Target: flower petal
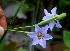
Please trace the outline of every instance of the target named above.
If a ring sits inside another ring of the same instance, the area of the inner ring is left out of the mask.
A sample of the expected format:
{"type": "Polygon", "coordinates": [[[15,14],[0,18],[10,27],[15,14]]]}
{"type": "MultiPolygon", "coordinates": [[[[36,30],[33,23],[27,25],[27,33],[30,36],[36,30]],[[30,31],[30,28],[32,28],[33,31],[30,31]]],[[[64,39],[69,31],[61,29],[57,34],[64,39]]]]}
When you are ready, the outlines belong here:
{"type": "Polygon", "coordinates": [[[56,15],[56,12],[57,8],[55,6],[51,11],[52,14],[56,15]]]}
{"type": "Polygon", "coordinates": [[[52,36],[48,34],[44,34],[45,36],[44,35],[44,40],[48,40],[54,38],[52,36]]]}
{"type": "Polygon", "coordinates": [[[36,38],[34,38],[32,42],[31,46],[34,45],[38,44],[39,42],[40,41],[36,38]]]}
{"type": "Polygon", "coordinates": [[[42,20],[46,20],[50,18],[51,14],[49,13],[48,12],[45,8],[44,11],[44,12],[46,16],[44,16],[42,20]]]}
{"type": "Polygon", "coordinates": [[[51,17],[47,15],[48,16],[44,16],[42,20],[47,20],[51,17]]]}
{"type": "Polygon", "coordinates": [[[35,31],[37,32],[42,29],[36,24],[35,25],[35,31]]]}
{"type": "Polygon", "coordinates": [[[36,36],[36,32],[31,32],[33,33],[26,34],[32,38],[34,38],[36,36]]]}
{"type": "Polygon", "coordinates": [[[55,22],[54,21],[50,21],[49,26],[49,27],[52,32],[53,26],[54,28],[55,22]]]}
{"type": "Polygon", "coordinates": [[[44,28],[43,26],[42,29],[43,34],[47,33],[47,31],[49,27],[47,24],[44,28]]]}
{"type": "Polygon", "coordinates": [[[49,14],[47,10],[45,8],[44,11],[45,15],[48,15],[49,14]]]}
{"type": "Polygon", "coordinates": [[[46,20],[47,18],[45,15],[42,20],[46,20]]]}
{"type": "Polygon", "coordinates": [[[60,21],[56,20],[57,23],[55,23],[57,28],[62,28],[62,27],[59,22],[60,21]]]}
{"type": "Polygon", "coordinates": [[[44,40],[40,40],[39,43],[43,48],[46,48],[46,41],[44,40]]]}

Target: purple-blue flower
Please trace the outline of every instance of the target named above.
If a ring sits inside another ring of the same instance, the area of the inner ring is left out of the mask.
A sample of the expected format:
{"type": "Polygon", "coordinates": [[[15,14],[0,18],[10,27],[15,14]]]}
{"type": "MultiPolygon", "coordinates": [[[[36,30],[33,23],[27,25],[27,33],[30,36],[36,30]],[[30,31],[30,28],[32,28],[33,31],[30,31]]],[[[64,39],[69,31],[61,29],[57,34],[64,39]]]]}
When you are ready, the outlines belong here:
{"type": "MultiPolygon", "coordinates": [[[[42,20],[47,20],[52,17],[55,16],[56,17],[60,15],[56,14],[56,12],[57,8],[55,6],[51,11],[51,13],[47,13],[49,12],[45,9],[44,10],[45,15],[42,20]]],[[[55,24],[57,28],[62,28],[62,27],[59,22],[59,20],[53,20],[55,21],[50,21],[49,23],[49,27],[51,31],[52,31],[52,30],[55,24]]]]}
{"type": "Polygon", "coordinates": [[[36,24],[35,27],[35,32],[32,32],[26,35],[29,35],[33,40],[31,46],[34,45],[39,44],[44,48],[46,48],[46,40],[52,39],[53,37],[51,35],[47,34],[47,31],[49,27],[47,24],[46,26],[41,28],[36,24]]]}

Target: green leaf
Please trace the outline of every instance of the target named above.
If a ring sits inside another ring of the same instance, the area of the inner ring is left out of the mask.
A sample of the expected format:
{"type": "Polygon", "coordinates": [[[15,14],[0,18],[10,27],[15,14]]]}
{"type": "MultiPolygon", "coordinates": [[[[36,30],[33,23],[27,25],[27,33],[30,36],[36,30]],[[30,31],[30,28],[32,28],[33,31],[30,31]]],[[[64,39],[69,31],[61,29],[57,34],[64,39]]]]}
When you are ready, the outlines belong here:
{"type": "Polygon", "coordinates": [[[2,51],[5,44],[5,38],[0,45],[0,51],[2,51]]]}
{"type": "Polygon", "coordinates": [[[67,47],[70,48],[70,31],[68,31],[64,30],[63,33],[63,40],[67,47]]]}
{"type": "Polygon", "coordinates": [[[70,49],[66,49],[63,51],[70,51],[70,49]]]}

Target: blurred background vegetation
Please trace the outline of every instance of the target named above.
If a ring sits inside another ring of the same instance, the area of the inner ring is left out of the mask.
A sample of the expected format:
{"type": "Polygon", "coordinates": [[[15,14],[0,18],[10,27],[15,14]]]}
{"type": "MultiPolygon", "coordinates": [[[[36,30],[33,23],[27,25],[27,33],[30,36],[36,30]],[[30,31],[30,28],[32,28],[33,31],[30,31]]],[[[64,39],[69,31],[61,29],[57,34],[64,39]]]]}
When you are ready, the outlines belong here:
{"type": "MultiPolygon", "coordinates": [[[[8,31],[6,34],[5,38],[4,39],[0,45],[0,51],[64,51],[64,49],[67,49],[65,51],[70,51],[68,48],[70,48],[70,46],[67,45],[70,45],[70,39],[69,41],[70,38],[69,34],[70,36],[70,17],[69,19],[70,15],[70,0],[23,0],[23,4],[22,5],[17,15],[16,14],[16,18],[13,20],[16,20],[12,23],[10,28],[14,27],[18,27],[17,28],[21,26],[32,25],[36,24],[41,21],[42,21],[42,19],[44,15],[44,9],[47,9],[50,13],[50,11],[53,7],[57,7],[57,13],[59,14],[64,13],[68,14],[67,15],[64,19],[60,20],[60,25],[61,23],[62,27],[61,29],[55,28],[54,27],[53,32],[51,32],[54,38],[53,39],[49,45],[48,45],[46,49],[44,49],[40,46],[39,45],[35,46],[34,47],[34,48],[30,48],[33,49],[34,50],[30,50],[30,49],[29,43],[28,43],[30,39],[25,33],[13,32],[8,31]],[[65,37],[69,37],[68,39],[65,37]],[[52,50],[49,50],[50,49],[52,50]]],[[[10,22],[13,18],[13,17],[22,1],[22,0],[0,0],[0,5],[3,9],[6,15],[8,26],[10,26],[10,22]]],[[[21,28],[16,31],[20,30],[33,31],[34,31],[34,27],[30,27],[32,28],[25,28],[21,29],[21,28]]]]}

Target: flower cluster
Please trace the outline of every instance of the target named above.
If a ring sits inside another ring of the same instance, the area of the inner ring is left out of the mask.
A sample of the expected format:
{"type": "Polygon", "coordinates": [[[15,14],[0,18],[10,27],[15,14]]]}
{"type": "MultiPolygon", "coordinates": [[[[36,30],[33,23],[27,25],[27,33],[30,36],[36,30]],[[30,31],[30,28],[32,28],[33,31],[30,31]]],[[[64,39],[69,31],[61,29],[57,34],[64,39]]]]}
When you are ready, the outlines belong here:
{"type": "MultiPolygon", "coordinates": [[[[46,24],[46,26],[41,28],[36,24],[35,25],[35,32],[32,32],[26,35],[30,36],[33,40],[31,46],[34,45],[39,44],[44,48],[46,48],[46,40],[52,39],[53,37],[49,34],[47,32],[48,28],[50,28],[51,32],[55,24],[57,28],[61,28],[62,27],[59,23],[59,20],[52,20],[54,21],[49,21],[47,26],[46,24]]],[[[51,11],[51,13],[47,13],[49,12],[45,9],[44,10],[45,15],[42,20],[47,20],[52,17],[56,17],[60,15],[56,14],[56,12],[57,8],[55,6],[51,11]]]]}

